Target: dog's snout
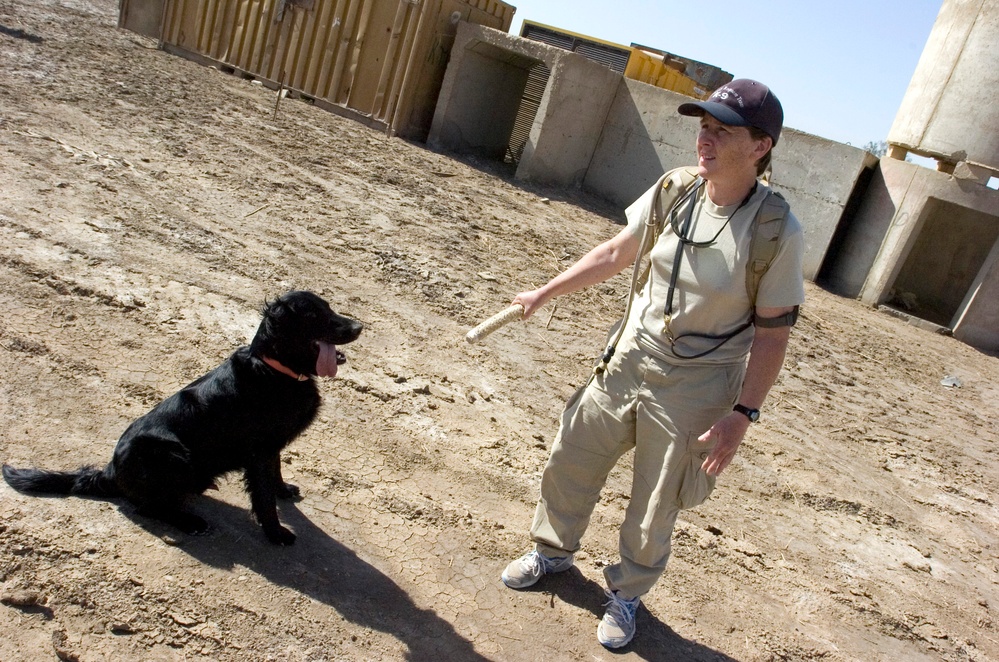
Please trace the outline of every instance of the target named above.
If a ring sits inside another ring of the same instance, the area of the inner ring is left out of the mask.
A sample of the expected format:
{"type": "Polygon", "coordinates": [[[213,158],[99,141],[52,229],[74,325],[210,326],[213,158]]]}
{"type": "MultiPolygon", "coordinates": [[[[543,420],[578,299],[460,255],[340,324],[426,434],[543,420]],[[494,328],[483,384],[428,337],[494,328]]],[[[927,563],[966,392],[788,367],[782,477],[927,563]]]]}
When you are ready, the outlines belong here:
{"type": "Polygon", "coordinates": [[[346,344],[354,341],[359,337],[363,329],[363,324],[350,318],[341,317],[341,322],[338,326],[336,337],[333,341],[337,344],[346,344]]]}

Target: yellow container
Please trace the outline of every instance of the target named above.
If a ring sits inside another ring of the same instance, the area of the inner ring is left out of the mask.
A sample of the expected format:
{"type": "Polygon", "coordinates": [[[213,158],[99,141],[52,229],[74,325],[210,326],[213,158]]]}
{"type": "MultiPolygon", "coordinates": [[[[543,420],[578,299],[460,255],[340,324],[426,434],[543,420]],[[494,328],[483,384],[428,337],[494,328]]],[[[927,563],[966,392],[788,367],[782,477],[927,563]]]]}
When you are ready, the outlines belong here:
{"type": "Polygon", "coordinates": [[[628,78],[693,97],[703,99],[710,95],[710,90],[703,90],[694,80],[683,73],[667,65],[661,56],[654,56],[644,50],[633,47],[624,76],[628,78]]]}

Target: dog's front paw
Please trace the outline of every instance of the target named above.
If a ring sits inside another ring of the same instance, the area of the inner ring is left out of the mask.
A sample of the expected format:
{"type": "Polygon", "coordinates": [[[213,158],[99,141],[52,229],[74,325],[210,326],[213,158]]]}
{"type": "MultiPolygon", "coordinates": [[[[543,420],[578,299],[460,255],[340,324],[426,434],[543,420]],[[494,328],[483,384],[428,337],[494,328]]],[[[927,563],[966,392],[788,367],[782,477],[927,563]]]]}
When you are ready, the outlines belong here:
{"type": "Polygon", "coordinates": [[[287,483],[282,483],[278,488],[276,492],[276,497],[283,499],[299,499],[301,496],[301,491],[299,487],[293,484],[287,483]]]}
{"type": "Polygon", "coordinates": [[[293,545],[296,539],[296,535],[285,527],[278,525],[278,526],[267,529],[264,532],[269,541],[275,544],[283,546],[288,546],[293,545]]]}

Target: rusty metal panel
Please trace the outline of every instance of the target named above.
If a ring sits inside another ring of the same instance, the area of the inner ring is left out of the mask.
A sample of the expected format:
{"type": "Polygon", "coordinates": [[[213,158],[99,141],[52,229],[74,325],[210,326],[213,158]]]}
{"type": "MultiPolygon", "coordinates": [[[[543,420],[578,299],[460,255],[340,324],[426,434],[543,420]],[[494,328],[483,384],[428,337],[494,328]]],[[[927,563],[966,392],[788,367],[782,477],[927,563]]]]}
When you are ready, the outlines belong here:
{"type": "MultiPolygon", "coordinates": [[[[321,107],[335,106],[358,113],[372,124],[406,137],[425,138],[430,125],[458,22],[463,20],[508,31],[516,8],[499,0],[162,0],[164,7],[160,41],[169,51],[201,61],[215,62],[248,77],[258,78],[273,88],[280,86],[320,102],[321,107]]],[[[128,4],[137,0],[121,0],[123,15],[128,4]]]]}

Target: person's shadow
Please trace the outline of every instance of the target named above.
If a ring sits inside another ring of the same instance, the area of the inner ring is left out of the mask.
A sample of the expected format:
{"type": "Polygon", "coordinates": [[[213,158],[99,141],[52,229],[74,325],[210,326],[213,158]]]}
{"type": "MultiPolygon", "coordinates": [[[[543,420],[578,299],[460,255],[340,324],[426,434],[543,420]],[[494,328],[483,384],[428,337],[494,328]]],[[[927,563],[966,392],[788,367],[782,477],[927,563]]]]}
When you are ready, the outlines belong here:
{"type": "MultiPolygon", "coordinates": [[[[678,634],[648,611],[644,605],[640,605],[636,615],[636,636],[630,643],[620,649],[607,651],[612,653],[636,655],[645,660],[679,662],[736,662],[735,659],[696,642],[688,640],[678,634]]],[[[544,582],[525,590],[551,594],[566,603],[591,612],[595,615],[593,633],[595,638],[596,625],[604,613],[607,600],[603,586],[583,576],[577,568],[572,567],[568,571],[544,577],[544,582]]]]}
{"type": "Polygon", "coordinates": [[[485,661],[489,659],[476,652],[472,643],[458,634],[451,624],[431,611],[417,607],[408,594],[393,581],[315,525],[291,502],[280,502],[279,507],[282,522],[293,529],[298,537],[294,545],[283,547],[270,544],[245,510],[206,495],[192,501],[192,511],[204,516],[212,525],[213,531],[207,536],[185,536],[166,524],[137,515],[132,504],[120,503],[119,510],[129,519],[155,536],[175,538],[180,549],[209,566],[225,569],[243,566],[276,584],[293,589],[333,608],[345,619],[364,627],[388,633],[409,647],[406,659],[418,661],[439,660],[485,661]]]}

